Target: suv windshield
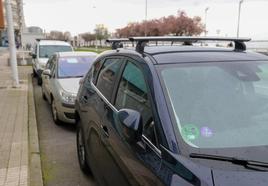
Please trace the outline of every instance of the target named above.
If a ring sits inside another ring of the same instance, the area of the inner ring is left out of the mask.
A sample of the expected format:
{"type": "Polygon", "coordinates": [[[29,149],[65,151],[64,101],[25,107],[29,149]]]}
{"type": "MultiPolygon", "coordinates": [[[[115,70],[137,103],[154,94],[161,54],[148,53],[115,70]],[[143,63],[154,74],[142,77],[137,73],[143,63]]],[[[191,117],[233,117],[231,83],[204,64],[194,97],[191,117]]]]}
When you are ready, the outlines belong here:
{"type": "Polygon", "coordinates": [[[70,46],[54,45],[40,45],[39,50],[39,57],[42,58],[50,58],[54,53],[59,52],[65,52],[72,51],[72,48],[70,46]]]}
{"type": "Polygon", "coordinates": [[[175,117],[178,132],[187,144],[196,148],[231,148],[261,146],[268,146],[267,136],[268,132],[268,63],[264,62],[232,62],[218,63],[168,65],[161,68],[161,74],[168,98],[171,104],[172,111],[175,117]]]}
{"type": "Polygon", "coordinates": [[[59,59],[58,66],[58,77],[61,78],[66,78],[79,77],[83,77],[88,71],[95,57],[93,56],[79,57],[75,56],[77,57],[62,57],[59,59]]]}

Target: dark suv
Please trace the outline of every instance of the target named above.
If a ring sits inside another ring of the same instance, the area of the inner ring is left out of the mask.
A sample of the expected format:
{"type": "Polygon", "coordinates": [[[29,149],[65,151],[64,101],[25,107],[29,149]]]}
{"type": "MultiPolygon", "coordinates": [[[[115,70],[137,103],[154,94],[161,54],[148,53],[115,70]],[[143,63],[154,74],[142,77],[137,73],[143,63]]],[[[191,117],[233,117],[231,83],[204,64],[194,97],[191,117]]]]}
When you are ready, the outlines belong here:
{"type": "Polygon", "coordinates": [[[148,185],[155,186],[159,185],[186,186],[194,185],[209,186],[221,185],[232,186],[242,185],[247,186],[268,186],[268,57],[263,55],[246,51],[245,42],[250,39],[220,38],[178,37],[140,37],[121,40],[112,40],[114,50],[103,53],[99,56],[83,81],[76,100],[76,117],[78,125],[77,136],[77,147],[80,166],[84,172],[92,172],[100,185],[122,186],[131,185],[148,185]],[[230,41],[234,43],[233,48],[215,48],[203,47],[193,43],[205,40],[217,40],[221,42],[230,41]],[[136,49],[117,48],[127,41],[136,42],[136,49]],[[171,42],[172,46],[167,46],[167,42],[171,42]],[[152,46],[152,42],[159,45],[152,46]]]}

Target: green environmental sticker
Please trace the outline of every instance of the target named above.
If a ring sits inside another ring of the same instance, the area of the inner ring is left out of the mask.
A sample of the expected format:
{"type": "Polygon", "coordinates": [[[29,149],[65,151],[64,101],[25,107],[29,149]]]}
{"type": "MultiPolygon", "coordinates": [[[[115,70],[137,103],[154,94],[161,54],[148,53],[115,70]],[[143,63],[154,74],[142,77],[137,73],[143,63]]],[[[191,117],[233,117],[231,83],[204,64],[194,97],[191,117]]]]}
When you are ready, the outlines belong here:
{"type": "Polygon", "coordinates": [[[200,133],[198,127],[192,124],[187,124],[183,126],[181,130],[181,132],[183,139],[187,141],[191,141],[195,140],[199,137],[200,133]]]}

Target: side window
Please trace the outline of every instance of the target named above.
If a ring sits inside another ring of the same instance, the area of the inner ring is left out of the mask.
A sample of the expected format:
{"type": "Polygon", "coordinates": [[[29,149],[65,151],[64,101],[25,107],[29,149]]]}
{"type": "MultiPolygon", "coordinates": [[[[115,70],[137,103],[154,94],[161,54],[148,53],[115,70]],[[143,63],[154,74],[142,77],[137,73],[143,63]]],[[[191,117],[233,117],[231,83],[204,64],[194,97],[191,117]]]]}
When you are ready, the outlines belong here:
{"type": "Polygon", "coordinates": [[[50,69],[52,71],[53,64],[55,63],[55,56],[51,56],[46,65],[46,69],[50,69]]]}
{"type": "Polygon", "coordinates": [[[55,77],[55,72],[56,66],[57,58],[58,57],[54,56],[51,62],[51,66],[50,66],[52,77],[55,77]]]}
{"type": "Polygon", "coordinates": [[[148,92],[145,79],[142,72],[137,66],[130,62],[128,62],[121,78],[118,90],[116,99],[115,106],[118,110],[125,108],[132,109],[137,111],[141,113],[142,117],[143,125],[143,133],[152,143],[156,145],[157,143],[156,133],[153,118],[152,110],[150,102],[148,98],[148,92]]]}
{"type": "Polygon", "coordinates": [[[97,80],[98,73],[101,67],[101,61],[96,61],[98,62],[95,62],[92,68],[93,72],[92,81],[95,85],[96,84],[96,80],[97,80]]]}
{"type": "Polygon", "coordinates": [[[49,68],[51,64],[52,58],[50,58],[46,64],[45,70],[46,69],[51,69],[49,68]]]}
{"type": "Polygon", "coordinates": [[[37,55],[38,55],[37,51],[38,45],[35,45],[34,49],[34,53],[37,55]]]}
{"type": "Polygon", "coordinates": [[[100,91],[106,98],[106,99],[111,100],[112,92],[113,90],[116,77],[119,72],[122,63],[122,59],[120,58],[108,58],[110,59],[106,59],[100,71],[96,85],[97,87],[100,91]]]}

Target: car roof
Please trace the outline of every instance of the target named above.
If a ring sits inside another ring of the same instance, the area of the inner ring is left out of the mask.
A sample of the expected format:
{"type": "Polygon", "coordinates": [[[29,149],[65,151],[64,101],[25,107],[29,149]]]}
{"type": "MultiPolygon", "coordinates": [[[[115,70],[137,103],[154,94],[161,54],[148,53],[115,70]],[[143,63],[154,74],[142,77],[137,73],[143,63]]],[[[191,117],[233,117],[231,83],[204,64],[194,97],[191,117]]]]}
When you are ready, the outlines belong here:
{"type": "Polygon", "coordinates": [[[92,56],[97,56],[98,54],[94,52],[58,52],[57,55],[58,53],[59,57],[77,57],[92,56]]]}
{"type": "Polygon", "coordinates": [[[40,40],[39,43],[39,45],[55,45],[66,46],[70,46],[70,44],[68,42],[56,40],[40,40]]]}
{"type": "MultiPolygon", "coordinates": [[[[157,64],[181,63],[194,62],[203,62],[238,61],[261,61],[268,60],[268,56],[250,51],[241,51],[237,50],[237,51],[232,48],[215,47],[195,46],[149,46],[144,48],[144,54],[152,56],[155,60],[157,64]]],[[[127,52],[127,49],[131,53],[135,52],[134,48],[118,49],[123,53],[127,52]]],[[[136,54],[140,56],[140,54],[136,52],[136,54]]]]}

